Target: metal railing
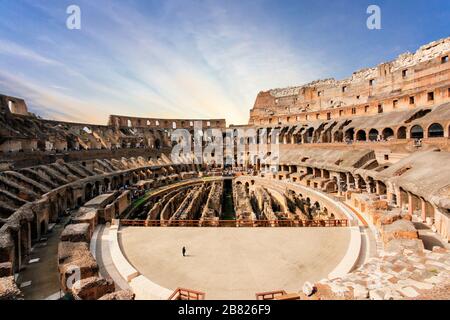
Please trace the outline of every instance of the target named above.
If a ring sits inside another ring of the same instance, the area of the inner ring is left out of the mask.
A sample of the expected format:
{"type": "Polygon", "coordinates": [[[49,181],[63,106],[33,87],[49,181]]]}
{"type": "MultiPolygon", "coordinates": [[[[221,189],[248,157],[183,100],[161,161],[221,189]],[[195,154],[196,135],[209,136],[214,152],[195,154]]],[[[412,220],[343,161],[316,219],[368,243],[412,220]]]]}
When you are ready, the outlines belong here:
{"type": "Polygon", "coordinates": [[[120,220],[120,226],[153,227],[348,227],[348,219],[329,219],[327,220],[174,220],[170,221],[166,220],[120,220]]]}

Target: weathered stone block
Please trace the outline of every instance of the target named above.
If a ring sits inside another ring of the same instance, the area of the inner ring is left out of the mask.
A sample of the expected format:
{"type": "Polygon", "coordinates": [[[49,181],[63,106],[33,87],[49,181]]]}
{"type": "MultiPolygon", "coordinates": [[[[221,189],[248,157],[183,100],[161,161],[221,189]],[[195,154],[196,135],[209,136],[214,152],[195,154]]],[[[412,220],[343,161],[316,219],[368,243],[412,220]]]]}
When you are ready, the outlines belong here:
{"type": "Polygon", "coordinates": [[[87,223],[81,223],[77,224],[72,224],[67,226],[63,231],[60,237],[61,241],[78,242],[84,242],[89,243],[91,238],[90,227],[91,226],[87,223]]]}
{"type": "Polygon", "coordinates": [[[114,292],[115,286],[113,282],[99,277],[91,277],[76,282],[73,286],[71,291],[72,291],[73,296],[82,300],[97,300],[106,295],[114,292]]]}
{"type": "Polygon", "coordinates": [[[99,218],[100,223],[109,223],[114,219],[116,215],[115,206],[114,204],[109,204],[111,205],[107,205],[104,209],[100,210],[99,211],[99,215],[98,220],[99,218]]]}
{"type": "Polygon", "coordinates": [[[9,276],[11,277],[4,277],[0,278],[0,300],[21,300],[22,298],[22,294],[15,282],[13,276],[9,276]]]}
{"type": "Polygon", "coordinates": [[[99,300],[135,300],[135,294],[130,290],[123,290],[119,291],[107,294],[101,297],[99,300]]]}
{"type": "Polygon", "coordinates": [[[333,283],[316,283],[315,286],[317,290],[316,293],[320,300],[354,300],[353,289],[346,287],[340,286],[333,283]]]}
{"type": "Polygon", "coordinates": [[[377,222],[377,226],[379,230],[380,229],[385,225],[389,225],[393,223],[398,220],[402,220],[402,216],[398,213],[390,212],[385,212],[385,214],[381,216],[380,217],[377,222]]]}
{"type": "Polygon", "coordinates": [[[384,249],[389,252],[397,252],[402,253],[405,248],[414,252],[415,253],[422,253],[424,249],[424,247],[423,242],[419,239],[393,239],[395,240],[391,240],[386,244],[384,249]]]}
{"type": "Polygon", "coordinates": [[[400,239],[418,239],[418,233],[411,221],[403,220],[397,220],[391,224],[382,226],[381,231],[382,239],[385,245],[391,240],[400,239]]]}
{"type": "Polygon", "coordinates": [[[389,207],[388,202],[387,200],[374,200],[372,203],[372,207],[376,210],[388,210],[389,207]]]}
{"type": "Polygon", "coordinates": [[[77,280],[76,277],[83,279],[95,276],[97,275],[99,269],[97,263],[89,250],[87,243],[81,242],[60,242],[58,249],[58,267],[60,275],[61,287],[63,290],[67,292],[69,287],[77,280]]]}
{"type": "Polygon", "coordinates": [[[89,225],[89,234],[91,238],[93,236],[92,235],[98,223],[98,216],[97,209],[93,208],[85,207],[81,207],[78,211],[74,216],[72,219],[73,224],[77,224],[88,223],[89,225]]]}

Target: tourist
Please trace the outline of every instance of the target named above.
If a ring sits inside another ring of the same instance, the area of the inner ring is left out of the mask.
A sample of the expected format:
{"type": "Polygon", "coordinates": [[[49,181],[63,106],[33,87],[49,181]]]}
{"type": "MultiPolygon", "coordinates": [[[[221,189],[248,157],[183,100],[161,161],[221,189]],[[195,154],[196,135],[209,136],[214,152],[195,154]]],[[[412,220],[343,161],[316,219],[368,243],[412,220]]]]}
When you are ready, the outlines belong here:
{"type": "Polygon", "coordinates": [[[184,258],[186,255],[186,249],[183,245],[182,252],[184,258]]]}

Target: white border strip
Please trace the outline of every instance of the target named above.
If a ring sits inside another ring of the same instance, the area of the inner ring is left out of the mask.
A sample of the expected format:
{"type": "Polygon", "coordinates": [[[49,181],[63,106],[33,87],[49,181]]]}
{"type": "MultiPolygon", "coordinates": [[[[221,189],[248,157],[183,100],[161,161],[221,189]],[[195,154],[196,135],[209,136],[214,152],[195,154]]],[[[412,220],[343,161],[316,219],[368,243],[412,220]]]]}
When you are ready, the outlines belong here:
{"type": "Polygon", "coordinates": [[[97,225],[91,238],[90,245],[90,251],[94,258],[97,260],[96,251],[96,246],[99,232],[100,232],[102,226],[101,225],[97,225]]]}
{"type": "MultiPolygon", "coordinates": [[[[362,243],[361,239],[362,235],[360,230],[359,226],[350,226],[350,241],[346,253],[340,262],[335,268],[328,276],[329,279],[333,279],[342,277],[350,273],[356,264],[359,258],[362,247],[362,243]]],[[[322,193],[312,189],[301,186],[294,185],[295,187],[299,187],[315,194],[320,197],[329,201],[333,203],[345,214],[348,219],[350,223],[354,221],[359,221],[352,211],[348,209],[345,205],[322,193]]],[[[283,182],[287,184],[287,182],[283,182]]]]}
{"type": "Polygon", "coordinates": [[[350,273],[357,262],[360,254],[361,246],[361,234],[359,226],[350,227],[350,242],[346,253],[339,264],[335,268],[328,276],[329,279],[333,279],[342,277],[350,273]]]}

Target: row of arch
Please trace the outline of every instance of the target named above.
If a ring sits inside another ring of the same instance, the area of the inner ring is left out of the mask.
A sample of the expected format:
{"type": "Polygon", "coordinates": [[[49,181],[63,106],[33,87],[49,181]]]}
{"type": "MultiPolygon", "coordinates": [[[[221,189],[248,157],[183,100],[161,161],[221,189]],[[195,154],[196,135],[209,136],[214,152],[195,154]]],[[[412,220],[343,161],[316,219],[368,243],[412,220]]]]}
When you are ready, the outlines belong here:
{"type": "MultiPolygon", "coordinates": [[[[389,139],[412,139],[435,138],[445,137],[446,131],[442,124],[435,122],[424,128],[422,125],[416,124],[409,128],[406,126],[401,126],[397,129],[388,127],[381,129],[356,129],[353,127],[348,128],[349,123],[340,124],[337,128],[337,123],[329,124],[325,123],[317,128],[307,127],[295,130],[295,127],[291,128],[284,128],[272,137],[271,134],[277,131],[271,129],[282,129],[280,128],[267,128],[267,143],[272,143],[275,137],[275,143],[294,144],[321,143],[335,143],[353,141],[385,141],[389,139]],[[345,129],[346,125],[348,129],[345,129]]],[[[260,139],[260,129],[257,130],[256,143],[263,143],[260,139]]],[[[241,143],[253,143],[252,139],[241,138],[241,143]]],[[[450,125],[447,131],[450,132],[450,125]]]]}
{"type": "MultiPolygon", "coordinates": [[[[398,128],[396,134],[392,128],[386,128],[381,131],[375,129],[371,129],[367,132],[366,130],[357,130],[355,136],[355,131],[353,128],[349,129],[345,132],[345,137],[347,140],[366,141],[372,141],[387,140],[391,138],[402,139],[408,139],[408,131],[407,127],[403,126],[398,128]]],[[[444,137],[445,133],[444,129],[442,125],[438,123],[432,123],[426,131],[423,128],[421,125],[416,125],[412,126],[409,130],[409,137],[412,139],[421,139],[425,138],[425,132],[427,133],[427,138],[437,138],[444,137]]],[[[339,139],[335,139],[336,142],[339,139]]],[[[450,127],[449,130],[450,133],[450,127]]]]}

